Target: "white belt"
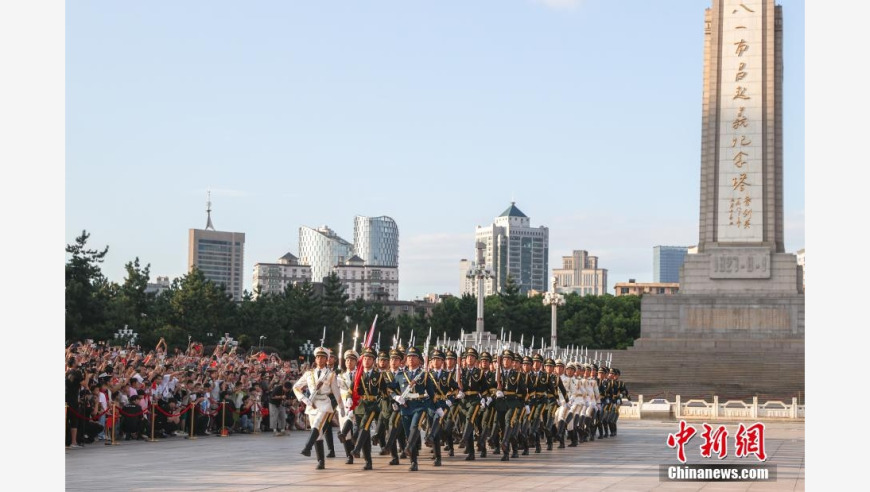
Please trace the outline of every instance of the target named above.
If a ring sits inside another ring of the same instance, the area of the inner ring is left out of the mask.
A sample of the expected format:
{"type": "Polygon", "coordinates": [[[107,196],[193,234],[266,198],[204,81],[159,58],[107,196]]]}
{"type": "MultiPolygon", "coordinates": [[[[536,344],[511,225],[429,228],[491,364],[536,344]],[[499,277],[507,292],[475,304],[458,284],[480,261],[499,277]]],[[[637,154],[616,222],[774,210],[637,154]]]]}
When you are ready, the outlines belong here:
{"type": "Polygon", "coordinates": [[[412,393],[407,395],[405,398],[407,400],[412,400],[421,399],[427,397],[428,397],[428,395],[424,395],[412,393]]]}

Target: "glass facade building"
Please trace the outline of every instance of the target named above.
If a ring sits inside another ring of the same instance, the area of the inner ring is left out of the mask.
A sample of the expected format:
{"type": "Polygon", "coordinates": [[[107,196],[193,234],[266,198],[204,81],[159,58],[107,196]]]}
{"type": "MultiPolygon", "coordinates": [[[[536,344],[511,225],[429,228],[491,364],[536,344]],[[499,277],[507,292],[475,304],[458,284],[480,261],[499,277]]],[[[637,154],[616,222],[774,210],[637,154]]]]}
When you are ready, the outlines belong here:
{"type": "Polygon", "coordinates": [[[325,277],[329,275],[335,266],[344,263],[353,256],[353,245],[339,236],[326,225],[316,229],[305,226],[301,226],[299,230],[299,262],[304,265],[309,265],[311,269],[311,282],[322,282],[325,277]]]}
{"type": "Polygon", "coordinates": [[[485,295],[491,295],[502,291],[509,275],[513,278],[523,295],[532,290],[543,292],[548,290],[548,281],[549,229],[543,226],[531,227],[529,218],[512,203],[491,225],[476,228],[475,240],[484,244],[484,267],[492,271],[493,278],[485,283],[485,295]]]}
{"type": "Polygon", "coordinates": [[[655,246],[653,260],[653,283],[679,283],[679,278],[680,270],[684,262],[689,248],[680,246],[655,246]]]}
{"type": "Polygon", "coordinates": [[[391,218],[386,216],[374,217],[356,216],[354,220],[354,246],[355,254],[368,266],[377,266],[398,267],[399,239],[399,232],[396,222],[391,218]]]}

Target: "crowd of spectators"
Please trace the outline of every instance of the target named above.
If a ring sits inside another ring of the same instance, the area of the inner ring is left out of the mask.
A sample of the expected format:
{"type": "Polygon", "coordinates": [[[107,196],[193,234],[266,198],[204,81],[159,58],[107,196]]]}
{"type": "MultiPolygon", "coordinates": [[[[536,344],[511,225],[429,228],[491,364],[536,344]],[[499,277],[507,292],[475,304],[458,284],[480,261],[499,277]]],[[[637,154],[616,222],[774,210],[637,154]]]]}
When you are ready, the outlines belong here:
{"type": "Polygon", "coordinates": [[[306,367],[265,352],[238,353],[235,346],[219,345],[210,353],[205,353],[202,344],[190,342],[186,349],[169,350],[162,338],[153,350],[143,350],[138,347],[113,345],[89,340],[71,344],[66,350],[66,447],[75,449],[93,443],[119,441],[180,438],[189,436],[230,435],[237,433],[270,432],[280,436],[292,429],[307,430],[303,404],[297,401],[291,389],[294,382],[306,367]]]}

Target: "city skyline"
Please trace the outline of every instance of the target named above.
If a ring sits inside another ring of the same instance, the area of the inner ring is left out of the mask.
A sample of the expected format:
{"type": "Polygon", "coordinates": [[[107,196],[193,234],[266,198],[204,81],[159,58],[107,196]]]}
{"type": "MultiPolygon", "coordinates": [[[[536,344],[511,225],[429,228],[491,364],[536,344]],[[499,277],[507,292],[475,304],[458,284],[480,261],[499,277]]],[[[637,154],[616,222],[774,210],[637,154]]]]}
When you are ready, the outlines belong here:
{"type": "MultiPolygon", "coordinates": [[[[700,160],[703,14],[710,1],[623,7],[596,2],[559,2],[563,8],[531,1],[355,6],[336,13],[321,5],[268,3],[240,6],[218,4],[209,12],[183,5],[67,5],[67,92],[66,243],[87,229],[93,247],[110,246],[102,271],[111,281],[122,282],[124,264],[138,257],[156,275],[178,277],[186,273],[184,231],[202,224],[206,190],[211,190],[216,229],[246,232],[245,266],[273,260],[295,249],[297,228],[307,224],[336,224],[338,236],[351,237],[345,216],[391,216],[402,230],[400,300],[457,290],[455,269],[460,258],[473,259],[474,227],[485,224],[511,201],[550,230],[549,275],[574,248],[594,251],[609,271],[610,282],[652,280],[650,248],[659,244],[697,244],[698,166],[700,160]]],[[[784,51],[785,249],[791,253],[804,247],[804,2],[782,1],[785,28],[784,51]]],[[[242,272],[246,290],[251,290],[253,269],[242,272]]]]}

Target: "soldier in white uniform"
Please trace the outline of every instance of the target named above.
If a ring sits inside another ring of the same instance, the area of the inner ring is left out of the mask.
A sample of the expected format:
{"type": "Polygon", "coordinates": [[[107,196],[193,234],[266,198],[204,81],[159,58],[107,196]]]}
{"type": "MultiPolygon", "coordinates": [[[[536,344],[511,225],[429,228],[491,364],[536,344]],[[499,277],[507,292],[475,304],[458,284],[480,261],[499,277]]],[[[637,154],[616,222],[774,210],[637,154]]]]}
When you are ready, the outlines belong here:
{"type": "MultiPolygon", "coordinates": [[[[350,349],[344,352],[345,365],[346,369],[339,377],[339,385],[342,400],[346,409],[351,407],[352,399],[352,390],[358,358],[358,354],[354,350],[350,349]]],[[[343,443],[346,454],[346,464],[354,464],[353,455],[354,441],[358,431],[355,427],[354,414],[351,412],[346,412],[345,416],[339,418],[339,428],[338,439],[343,443]]]]}
{"type": "Polygon", "coordinates": [[[305,413],[308,417],[311,428],[311,434],[301,453],[306,456],[310,456],[312,446],[314,446],[317,454],[318,464],[316,469],[325,469],[325,458],[323,438],[323,427],[330,424],[335,408],[338,408],[340,417],[345,418],[345,406],[341,396],[338,378],[335,372],[327,367],[328,349],[319,346],[315,351],[315,366],[304,373],[294,385],[293,390],[298,400],[306,405],[305,413]],[[308,397],[302,392],[307,389],[308,397]]]}

